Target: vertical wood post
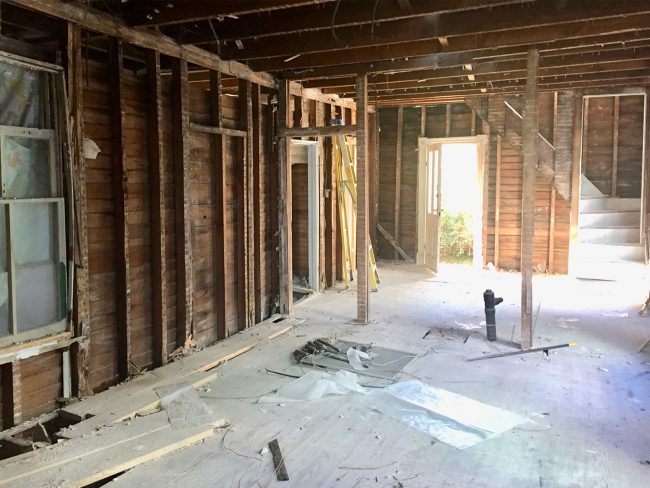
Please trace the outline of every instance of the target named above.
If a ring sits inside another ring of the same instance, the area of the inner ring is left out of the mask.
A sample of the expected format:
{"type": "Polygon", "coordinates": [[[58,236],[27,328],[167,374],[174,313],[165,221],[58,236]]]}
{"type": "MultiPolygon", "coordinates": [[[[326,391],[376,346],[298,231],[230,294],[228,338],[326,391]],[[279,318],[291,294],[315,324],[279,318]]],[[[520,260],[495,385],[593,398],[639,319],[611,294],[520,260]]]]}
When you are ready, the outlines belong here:
{"type": "MultiPolygon", "coordinates": [[[[212,172],[215,197],[215,221],[213,249],[214,257],[213,262],[214,298],[217,332],[217,339],[222,340],[237,330],[227,331],[226,298],[226,285],[230,271],[227,266],[226,249],[227,204],[226,197],[227,186],[226,181],[226,143],[224,134],[215,134],[212,139],[212,151],[214,156],[213,173],[212,172]]],[[[221,73],[216,71],[209,71],[209,99],[211,124],[222,128],[223,110],[221,95],[221,73]]]]}
{"type": "Polygon", "coordinates": [[[422,104],[420,114],[420,130],[419,137],[423,137],[422,138],[426,137],[426,106],[422,104]]]}
{"type": "Polygon", "coordinates": [[[370,196],[372,203],[372,208],[370,226],[371,235],[373,246],[376,246],[378,241],[377,224],[379,217],[379,191],[380,153],[379,146],[380,128],[379,107],[375,105],[375,109],[372,120],[372,127],[373,131],[372,138],[373,143],[371,148],[373,165],[372,170],[372,191],[370,196]]]}
{"type": "Polygon", "coordinates": [[[619,146],[619,129],[620,107],[620,96],[614,96],[614,113],[613,132],[612,163],[611,186],[611,197],[616,197],[617,195],[618,160],[619,146]]]}
{"type": "Polygon", "coordinates": [[[581,159],[582,130],[583,116],[583,93],[576,90],[574,103],[572,145],[571,189],[570,233],[570,244],[577,242],[578,234],[579,203],[580,197],[581,159]]]}
{"type": "Polygon", "coordinates": [[[88,256],[88,242],[86,198],[86,163],[83,147],[84,132],[83,123],[83,67],[80,26],[69,22],[67,26],[66,64],[67,91],[69,108],[71,139],[71,153],[74,177],[74,223],[76,227],[75,242],[76,263],[74,285],[75,289],[74,330],[75,336],[82,336],[86,339],[72,346],[73,376],[73,395],[82,396],[89,394],[88,377],[89,369],[87,363],[89,350],[90,300],[88,256]]]}
{"type": "MultiPolygon", "coordinates": [[[[395,173],[395,186],[394,209],[394,238],[398,246],[401,242],[400,222],[401,200],[401,175],[402,143],[403,119],[403,106],[399,106],[397,114],[396,154],[395,173]]],[[[394,257],[398,260],[399,254],[395,249],[394,257]]]]}
{"type": "Polygon", "coordinates": [[[445,137],[450,137],[451,127],[451,104],[446,104],[445,109],[445,137]]]}
{"type": "MultiPolygon", "coordinates": [[[[289,154],[289,139],[284,137],[278,137],[279,190],[279,206],[278,204],[280,235],[279,271],[280,285],[280,313],[287,315],[291,314],[293,310],[292,261],[292,184],[289,154]]],[[[280,80],[278,92],[278,108],[279,120],[278,129],[282,130],[289,127],[289,84],[287,80],[280,80]]]]}
{"type": "Polygon", "coordinates": [[[147,57],[148,121],[149,152],[151,181],[150,186],[151,232],[151,270],[152,292],[153,346],[153,359],[156,366],[164,365],[167,361],[167,291],[166,268],[167,255],[166,248],[166,212],[165,208],[166,190],[164,179],[165,170],[163,155],[162,98],[162,90],[160,60],[160,53],[154,50],[147,50],[147,57]]]}
{"type": "Polygon", "coordinates": [[[364,324],[368,322],[369,311],[368,268],[369,240],[368,217],[369,204],[368,197],[368,185],[369,181],[367,164],[368,160],[368,115],[367,110],[368,106],[367,79],[367,74],[358,74],[356,82],[357,120],[356,119],[357,159],[357,205],[356,238],[357,293],[357,321],[364,324]]]}
{"type": "MultiPolygon", "coordinates": [[[[269,256],[269,266],[270,272],[267,280],[267,284],[273,305],[279,304],[279,251],[280,247],[279,242],[280,237],[279,216],[279,203],[280,199],[279,190],[278,144],[275,138],[278,125],[278,114],[276,109],[277,105],[271,102],[266,107],[266,138],[268,161],[266,174],[268,183],[267,200],[268,210],[270,214],[270,227],[267,235],[272,244],[269,256]]],[[[271,92],[268,99],[277,101],[277,92],[271,92]]]]}
{"type": "Polygon", "coordinates": [[[265,150],[262,143],[262,129],[263,113],[261,99],[261,87],[255,83],[252,88],[252,165],[253,173],[252,177],[253,191],[253,216],[252,220],[253,226],[254,254],[253,276],[254,282],[254,309],[255,313],[254,322],[257,323],[263,320],[265,312],[262,299],[266,292],[262,278],[262,264],[261,260],[265,242],[262,233],[262,192],[264,177],[262,170],[261,157],[265,150]]]}
{"type": "Polygon", "coordinates": [[[548,273],[554,273],[554,263],[555,241],[555,221],[556,199],[556,189],[551,185],[550,207],[549,212],[550,213],[549,220],[549,230],[548,253],[548,273]]]}
{"type": "Polygon", "coordinates": [[[533,304],[532,287],[532,263],[534,224],[536,167],[538,160],[538,146],[537,142],[538,126],[538,79],[539,53],[537,49],[531,48],[528,52],[526,90],[525,88],[525,107],[523,117],[523,165],[521,241],[521,271],[522,279],[521,302],[521,349],[528,349],[532,347],[533,334],[532,325],[533,304]]]}
{"type": "Polygon", "coordinates": [[[502,141],[501,136],[497,134],[496,137],[496,170],[495,193],[495,204],[494,227],[494,259],[493,263],[496,269],[499,265],[500,247],[500,210],[501,188],[501,159],[502,141]]]}
{"type": "Polygon", "coordinates": [[[476,134],[476,113],[474,109],[471,109],[471,113],[470,130],[470,135],[475,136],[476,134]]]}
{"type": "Polygon", "coordinates": [[[126,160],[124,138],[124,96],[122,88],[123,78],[123,45],[121,40],[111,38],[109,48],[109,62],[111,105],[111,125],[114,195],[114,207],[116,242],[116,270],[115,277],[118,339],[117,343],[118,373],[121,380],[128,378],[131,358],[130,305],[129,254],[129,237],[127,196],[128,176],[125,164],[126,160]]]}
{"type": "Polygon", "coordinates": [[[182,346],[186,340],[193,332],[193,307],[192,250],[189,187],[189,112],[188,69],[186,60],[172,59],[172,123],[174,158],[175,214],[176,230],[176,317],[177,345],[182,346]]]}
{"type": "Polygon", "coordinates": [[[582,135],[582,149],[581,170],[582,174],[587,175],[587,165],[588,143],[589,117],[589,98],[584,98],[583,112],[582,135]]]}
{"type": "Polygon", "coordinates": [[[253,186],[252,181],[253,163],[253,136],[252,83],[247,80],[239,80],[239,107],[240,129],[247,132],[247,136],[242,142],[244,146],[241,161],[241,167],[237,170],[238,191],[237,201],[238,227],[237,240],[239,249],[238,250],[238,303],[239,329],[242,330],[254,324],[255,320],[255,302],[253,268],[254,262],[253,221],[253,186]]]}
{"type": "MultiPolygon", "coordinates": [[[[337,255],[336,251],[337,231],[337,206],[336,169],[333,158],[333,146],[331,136],[324,139],[324,149],[323,153],[325,169],[325,177],[323,185],[327,195],[325,207],[325,268],[326,286],[331,287],[336,281],[336,264],[337,255]]],[[[336,116],[330,103],[324,105],[324,115],[326,124],[336,116]]]]}

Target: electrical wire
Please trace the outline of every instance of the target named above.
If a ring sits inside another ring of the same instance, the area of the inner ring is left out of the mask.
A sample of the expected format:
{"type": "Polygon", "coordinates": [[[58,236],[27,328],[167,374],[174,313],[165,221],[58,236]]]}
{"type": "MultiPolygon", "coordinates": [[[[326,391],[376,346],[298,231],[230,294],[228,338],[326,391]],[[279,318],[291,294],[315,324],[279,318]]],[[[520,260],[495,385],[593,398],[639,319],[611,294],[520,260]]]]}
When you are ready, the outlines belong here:
{"type": "Polygon", "coordinates": [[[372,17],[371,30],[371,37],[374,38],[374,27],[375,25],[377,8],[379,4],[380,0],[375,0],[375,4],[374,4],[372,17]]]}
{"type": "Polygon", "coordinates": [[[347,46],[346,42],[339,38],[335,31],[335,20],[339,7],[341,0],[337,0],[332,17],[330,27],[332,36],[338,43],[342,45],[347,46]]]}

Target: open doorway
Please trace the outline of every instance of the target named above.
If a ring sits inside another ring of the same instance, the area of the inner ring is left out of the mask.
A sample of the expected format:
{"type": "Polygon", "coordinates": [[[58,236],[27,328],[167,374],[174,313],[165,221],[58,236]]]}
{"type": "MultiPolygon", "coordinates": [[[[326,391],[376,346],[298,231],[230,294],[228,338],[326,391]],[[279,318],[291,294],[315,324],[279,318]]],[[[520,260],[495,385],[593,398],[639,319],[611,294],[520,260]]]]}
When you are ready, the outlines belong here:
{"type": "Polygon", "coordinates": [[[290,154],[292,185],[292,253],[294,300],[298,300],[307,294],[319,291],[319,230],[320,226],[319,197],[319,188],[318,145],[316,141],[291,140],[290,154]]]}
{"type": "Polygon", "coordinates": [[[486,141],[486,136],[432,139],[419,138],[418,203],[418,245],[417,262],[437,272],[440,261],[462,264],[482,265],[482,224],[483,202],[483,181],[486,141]]]}

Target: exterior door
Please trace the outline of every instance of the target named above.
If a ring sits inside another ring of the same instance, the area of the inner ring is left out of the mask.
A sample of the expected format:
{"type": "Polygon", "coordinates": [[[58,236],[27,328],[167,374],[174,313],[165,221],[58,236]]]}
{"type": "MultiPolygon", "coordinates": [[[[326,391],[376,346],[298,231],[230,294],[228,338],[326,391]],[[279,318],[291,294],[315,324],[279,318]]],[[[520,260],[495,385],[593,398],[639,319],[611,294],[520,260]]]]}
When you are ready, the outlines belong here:
{"type": "Polygon", "coordinates": [[[441,158],[441,144],[427,145],[426,182],[426,219],[425,230],[426,234],[425,243],[425,266],[431,269],[435,272],[438,272],[440,241],[441,194],[441,173],[442,169],[441,158]]]}

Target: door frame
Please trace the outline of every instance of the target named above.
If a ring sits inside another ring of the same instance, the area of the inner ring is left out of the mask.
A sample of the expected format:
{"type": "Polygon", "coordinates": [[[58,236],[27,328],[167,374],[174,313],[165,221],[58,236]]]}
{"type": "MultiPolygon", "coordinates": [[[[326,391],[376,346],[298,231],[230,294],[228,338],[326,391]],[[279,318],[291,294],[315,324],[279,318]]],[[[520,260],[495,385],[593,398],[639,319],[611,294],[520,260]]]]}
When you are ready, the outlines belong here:
{"type": "MultiPolygon", "coordinates": [[[[294,145],[307,147],[308,183],[308,242],[309,264],[309,287],[316,292],[320,292],[320,191],[319,150],[319,145],[318,141],[291,139],[290,143],[294,145]]],[[[305,164],[291,162],[291,164],[305,164]]]]}
{"type": "MultiPolygon", "coordinates": [[[[485,216],[485,209],[487,169],[488,153],[489,148],[487,135],[435,138],[418,138],[418,161],[416,207],[417,223],[417,243],[416,264],[425,265],[426,220],[427,186],[427,147],[436,144],[477,144],[477,174],[478,178],[477,188],[480,192],[481,211],[476,217],[480,220],[475,224],[482,229],[481,234],[486,233],[483,227],[485,216]]],[[[481,267],[483,263],[483,241],[485,236],[481,235],[481,239],[474,239],[474,249],[473,266],[481,267]]]]}

